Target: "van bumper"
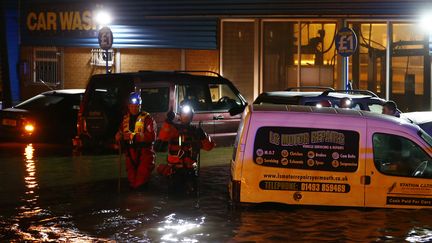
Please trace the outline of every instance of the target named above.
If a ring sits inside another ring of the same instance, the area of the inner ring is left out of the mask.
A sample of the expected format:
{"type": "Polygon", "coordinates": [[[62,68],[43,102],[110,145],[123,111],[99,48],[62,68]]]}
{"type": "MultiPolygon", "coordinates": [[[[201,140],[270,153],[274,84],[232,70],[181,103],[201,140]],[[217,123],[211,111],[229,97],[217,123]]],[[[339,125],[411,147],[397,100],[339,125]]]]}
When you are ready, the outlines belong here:
{"type": "Polygon", "coordinates": [[[231,179],[228,185],[228,189],[231,201],[235,203],[239,203],[240,201],[240,194],[241,182],[236,180],[233,180],[231,179]]]}

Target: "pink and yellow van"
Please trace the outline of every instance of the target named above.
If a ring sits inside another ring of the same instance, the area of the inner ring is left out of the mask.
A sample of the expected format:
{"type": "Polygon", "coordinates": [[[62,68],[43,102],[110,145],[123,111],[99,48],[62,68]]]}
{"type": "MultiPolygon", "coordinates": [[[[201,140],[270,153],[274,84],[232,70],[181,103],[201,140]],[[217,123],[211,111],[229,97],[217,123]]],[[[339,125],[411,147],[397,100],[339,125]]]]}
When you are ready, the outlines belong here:
{"type": "Polygon", "coordinates": [[[229,185],[230,198],[235,202],[250,203],[274,202],[295,205],[312,205],[399,208],[432,208],[432,138],[416,125],[408,123],[405,119],[363,111],[342,109],[278,105],[251,105],[245,110],[238,132],[231,164],[231,179],[229,185]]]}

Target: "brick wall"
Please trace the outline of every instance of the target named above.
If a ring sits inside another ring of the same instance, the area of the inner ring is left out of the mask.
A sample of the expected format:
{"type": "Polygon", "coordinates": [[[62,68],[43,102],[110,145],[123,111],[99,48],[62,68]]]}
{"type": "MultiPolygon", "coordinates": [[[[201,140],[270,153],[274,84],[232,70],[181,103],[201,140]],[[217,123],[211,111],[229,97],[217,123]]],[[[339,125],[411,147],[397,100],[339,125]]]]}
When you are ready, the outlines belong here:
{"type": "Polygon", "coordinates": [[[181,67],[181,49],[120,49],[121,57],[121,72],[132,72],[142,70],[179,70],[181,67]]]}
{"type": "Polygon", "coordinates": [[[187,70],[207,70],[212,71],[219,72],[219,50],[186,50],[185,55],[186,59],[185,68],[187,70]]]}
{"type": "MultiPolygon", "coordinates": [[[[120,49],[121,65],[121,72],[132,72],[142,70],[181,70],[182,51],[179,49],[120,49]]],[[[83,48],[65,47],[63,50],[64,78],[63,87],[66,88],[85,88],[91,76],[95,74],[105,73],[105,66],[95,66],[91,65],[91,48],[83,48]]],[[[204,70],[219,71],[219,50],[185,50],[185,69],[190,70],[204,70]]],[[[49,90],[48,88],[39,84],[35,84],[31,82],[31,71],[26,74],[20,72],[21,88],[21,94],[23,99],[31,97],[41,92],[49,90]]],[[[21,60],[30,60],[33,54],[33,47],[21,47],[21,60]]],[[[63,88],[59,86],[54,88],[63,88]]]]}
{"type": "Polygon", "coordinates": [[[91,48],[64,48],[64,88],[85,88],[90,77],[95,74],[105,73],[106,71],[104,66],[95,66],[90,64],[91,60],[91,48]]]}

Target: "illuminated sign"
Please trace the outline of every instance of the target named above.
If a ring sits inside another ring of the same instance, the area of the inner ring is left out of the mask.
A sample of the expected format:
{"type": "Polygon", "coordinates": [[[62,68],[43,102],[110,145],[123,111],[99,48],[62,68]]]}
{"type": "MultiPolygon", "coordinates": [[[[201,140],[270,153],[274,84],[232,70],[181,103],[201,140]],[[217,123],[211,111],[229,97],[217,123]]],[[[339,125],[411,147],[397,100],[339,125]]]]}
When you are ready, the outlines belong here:
{"type": "Polygon", "coordinates": [[[88,10],[83,11],[77,11],[41,12],[28,12],[26,19],[26,28],[30,31],[58,31],[91,30],[96,30],[97,26],[93,18],[94,15],[92,11],[88,10]]]}

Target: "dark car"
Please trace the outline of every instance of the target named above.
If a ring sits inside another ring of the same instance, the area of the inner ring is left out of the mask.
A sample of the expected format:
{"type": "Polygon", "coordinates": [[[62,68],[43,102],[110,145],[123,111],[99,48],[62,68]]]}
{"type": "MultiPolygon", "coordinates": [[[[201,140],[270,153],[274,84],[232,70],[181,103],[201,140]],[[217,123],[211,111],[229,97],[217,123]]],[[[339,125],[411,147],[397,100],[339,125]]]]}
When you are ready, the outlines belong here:
{"type": "Polygon", "coordinates": [[[42,93],[22,102],[11,108],[4,109],[0,111],[0,139],[3,141],[41,141],[54,142],[71,143],[72,139],[76,133],[77,114],[79,109],[79,105],[85,90],[83,89],[65,89],[63,90],[55,90],[42,93]]]}
{"type": "Polygon", "coordinates": [[[241,114],[230,115],[230,110],[241,111],[246,105],[246,101],[230,81],[216,73],[205,71],[200,74],[192,74],[187,71],[172,71],[168,72],[154,71],[142,71],[133,73],[104,74],[92,76],[87,86],[78,117],[78,135],[74,142],[75,146],[86,148],[96,146],[111,146],[114,142],[114,136],[119,127],[123,115],[127,110],[127,100],[131,91],[140,91],[142,99],[142,110],[149,112],[157,122],[159,129],[166,118],[166,114],[171,110],[177,112],[181,104],[186,102],[194,108],[195,112],[192,124],[201,126],[220,145],[231,145],[234,141],[241,116],[241,114]]]}
{"type": "Polygon", "coordinates": [[[401,118],[403,118],[409,120],[409,121],[418,125],[428,134],[432,137],[432,111],[424,111],[420,112],[413,112],[403,113],[401,114],[401,118]]]}
{"type": "Polygon", "coordinates": [[[364,90],[336,90],[332,88],[324,87],[293,87],[283,91],[264,92],[255,99],[254,104],[277,104],[296,105],[319,106],[324,101],[328,102],[332,107],[339,108],[341,107],[341,102],[347,98],[352,100],[351,108],[353,109],[370,111],[378,113],[381,113],[383,105],[386,101],[370,91],[364,90]]]}

